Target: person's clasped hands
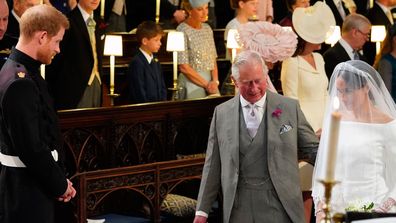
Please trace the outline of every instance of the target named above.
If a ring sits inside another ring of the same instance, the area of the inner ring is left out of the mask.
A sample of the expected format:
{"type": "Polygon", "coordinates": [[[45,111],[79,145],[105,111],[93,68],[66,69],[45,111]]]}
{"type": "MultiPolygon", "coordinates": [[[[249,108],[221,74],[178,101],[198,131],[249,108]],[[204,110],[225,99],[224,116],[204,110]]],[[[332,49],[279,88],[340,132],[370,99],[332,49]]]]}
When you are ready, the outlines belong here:
{"type": "Polygon", "coordinates": [[[218,85],[219,85],[217,81],[209,81],[205,89],[209,94],[214,94],[219,93],[218,85]]]}
{"type": "Polygon", "coordinates": [[[73,188],[73,184],[68,178],[67,180],[68,186],[65,192],[62,196],[58,198],[58,201],[64,202],[68,202],[73,198],[75,197],[76,193],[76,191],[74,187],[73,188]]]}

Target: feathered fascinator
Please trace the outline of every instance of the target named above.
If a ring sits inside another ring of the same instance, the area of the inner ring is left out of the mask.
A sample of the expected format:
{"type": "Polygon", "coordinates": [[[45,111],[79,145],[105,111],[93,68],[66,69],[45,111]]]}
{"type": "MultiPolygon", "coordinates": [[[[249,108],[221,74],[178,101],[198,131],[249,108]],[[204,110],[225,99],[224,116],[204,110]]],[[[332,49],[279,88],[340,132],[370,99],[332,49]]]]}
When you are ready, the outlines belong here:
{"type": "Polygon", "coordinates": [[[259,53],[262,57],[264,61],[274,63],[278,61],[282,61],[290,57],[294,54],[297,44],[297,35],[289,28],[282,27],[279,25],[263,21],[257,22],[249,22],[245,24],[240,25],[238,29],[239,37],[236,38],[243,49],[247,49],[255,51],[259,53]]]}

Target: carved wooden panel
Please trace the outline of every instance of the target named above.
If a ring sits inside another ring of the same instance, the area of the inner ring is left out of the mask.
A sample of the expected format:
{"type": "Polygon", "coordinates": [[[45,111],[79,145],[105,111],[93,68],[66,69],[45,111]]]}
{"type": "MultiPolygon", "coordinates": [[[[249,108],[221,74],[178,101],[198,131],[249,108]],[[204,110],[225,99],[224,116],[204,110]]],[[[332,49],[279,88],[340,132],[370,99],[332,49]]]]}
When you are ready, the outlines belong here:
{"type": "Polygon", "coordinates": [[[170,161],[176,159],[177,155],[187,155],[205,152],[211,119],[215,106],[229,99],[231,97],[221,97],[208,99],[138,104],[134,105],[62,111],[58,112],[63,139],[62,152],[66,159],[65,164],[68,176],[71,177],[78,191],[78,197],[68,206],[69,210],[59,218],[68,220],[58,222],[60,223],[85,222],[86,217],[100,215],[111,209],[121,212],[127,212],[139,206],[148,207],[139,210],[152,217],[154,221],[159,221],[159,206],[164,197],[183,181],[199,178],[202,172],[203,158],[178,161],[170,161]],[[133,195],[138,197],[131,200],[141,203],[137,204],[125,200],[133,195]],[[193,162],[189,161],[200,160],[193,162]]]}

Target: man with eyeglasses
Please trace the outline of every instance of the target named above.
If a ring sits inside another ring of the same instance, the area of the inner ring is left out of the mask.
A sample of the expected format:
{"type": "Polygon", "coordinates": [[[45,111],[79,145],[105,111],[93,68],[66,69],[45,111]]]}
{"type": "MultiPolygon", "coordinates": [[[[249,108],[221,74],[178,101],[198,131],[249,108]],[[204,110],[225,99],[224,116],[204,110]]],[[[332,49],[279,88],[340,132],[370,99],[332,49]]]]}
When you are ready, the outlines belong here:
{"type": "Polygon", "coordinates": [[[216,107],[211,124],[205,163],[203,171],[194,223],[202,223],[207,222],[208,213],[219,192],[222,191],[223,223],[242,222],[250,223],[255,222],[280,223],[305,222],[302,193],[299,185],[299,177],[298,160],[304,160],[312,164],[315,162],[318,140],[312,128],[306,120],[299,106],[298,101],[267,91],[267,68],[258,53],[246,50],[238,54],[232,67],[232,78],[240,93],[232,99],[216,107]]]}
{"type": "Polygon", "coordinates": [[[367,58],[363,55],[360,52],[367,41],[369,41],[371,28],[371,23],[367,18],[362,15],[358,14],[351,14],[346,17],[341,30],[341,39],[332,47],[327,50],[323,55],[325,63],[325,69],[327,77],[330,79],[334,69],[339,63],[344,62],[350,60],[362,60],[367,62],[367,58]]]}

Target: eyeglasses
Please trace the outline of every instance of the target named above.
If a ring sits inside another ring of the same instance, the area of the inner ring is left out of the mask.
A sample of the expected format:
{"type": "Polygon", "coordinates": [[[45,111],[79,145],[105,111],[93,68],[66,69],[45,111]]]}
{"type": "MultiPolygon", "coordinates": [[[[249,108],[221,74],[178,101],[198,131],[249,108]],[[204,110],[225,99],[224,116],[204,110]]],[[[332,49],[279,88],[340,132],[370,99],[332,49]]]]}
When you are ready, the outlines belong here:
{"type": "Polygon", "coordinates": [[[364,36],[368,38],[370,38],[371,34],[372,33],[368,32],[366,33],[358,29],[357,30],[358,32],[364,36]]]}

